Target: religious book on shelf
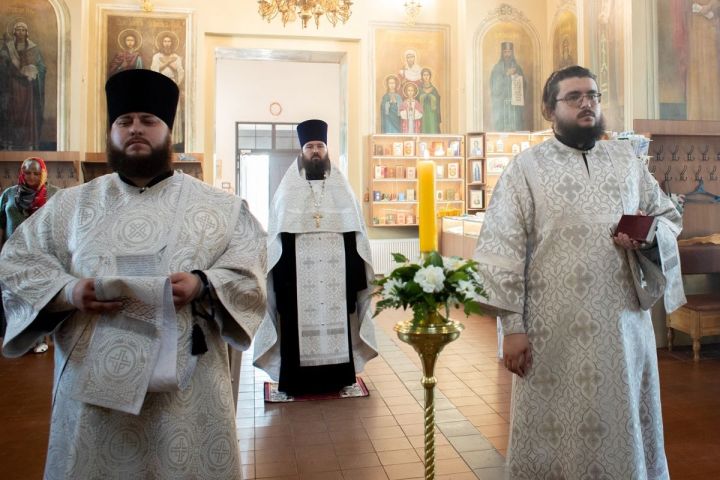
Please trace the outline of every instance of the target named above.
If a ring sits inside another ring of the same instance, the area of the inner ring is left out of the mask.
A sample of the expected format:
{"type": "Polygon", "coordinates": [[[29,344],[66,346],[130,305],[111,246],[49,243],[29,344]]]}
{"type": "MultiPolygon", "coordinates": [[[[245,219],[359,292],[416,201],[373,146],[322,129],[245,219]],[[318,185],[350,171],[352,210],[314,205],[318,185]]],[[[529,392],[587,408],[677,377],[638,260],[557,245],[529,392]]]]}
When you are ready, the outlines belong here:
{"type": "MultiPolygon", "coordinates": [[[[431,170],[440,182],[426,201],[434,197],[440,208],[447,210],[447,203],[453,203],[452,209],[463,203],[466,165],[464,135],[442,135],[378,134],[369,136],[366,197],[369,204],[369,224],[378,227],[417,226],[420,204],[418,196],[418,167],[426,165],[425,160],[433,159],[435,164],[431,170]]],[[[484,158],[480,166],[485,169],[484,158]]],[[[483,140],[483,136],[478,136],[479,141],[483,140]]]]}
{"type": "Polygon", "coordinates": [[[404,151],[404,156],[413,156],[415,153],[415,148],[414,141],[412,140],[406,140],[404,143],[404,148],[403,153],[404,151]]]}
{"type": "Polygon", "coordinates": [[[624,233],[634,240],[645,243],[651,243],[654,239],[658,219],[654,216],[636,215],[622,215],[615,232],[615,234],[624,233]]]}

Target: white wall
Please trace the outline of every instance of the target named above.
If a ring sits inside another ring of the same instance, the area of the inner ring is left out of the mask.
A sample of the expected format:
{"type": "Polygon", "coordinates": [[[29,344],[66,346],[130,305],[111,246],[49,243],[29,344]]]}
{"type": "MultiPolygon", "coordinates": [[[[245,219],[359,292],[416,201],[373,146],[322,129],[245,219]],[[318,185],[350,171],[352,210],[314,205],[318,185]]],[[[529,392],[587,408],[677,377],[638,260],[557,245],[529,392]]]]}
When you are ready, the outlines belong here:
{"type": "Polygon", "coordinates": [[[235,191],[235,122],[256,122],[295,123],[312,118],[318,118],[327,122],[331,127],[328,133],[328,145],[330,158],[338,165],[339,153],[339,132],[331,128],[340,124],[340,65],[331,63],[307,63],[276,61],[217,59],[216,100],[216,118],[215,131],[216,163],[221,164],[221,175],[214,183],[219,186],[223,181],[230,182],[235,191]],[[278,102],[282,107],[282,113],[276,117],[271,114],[269,108],[271,102],[278,102]]]}

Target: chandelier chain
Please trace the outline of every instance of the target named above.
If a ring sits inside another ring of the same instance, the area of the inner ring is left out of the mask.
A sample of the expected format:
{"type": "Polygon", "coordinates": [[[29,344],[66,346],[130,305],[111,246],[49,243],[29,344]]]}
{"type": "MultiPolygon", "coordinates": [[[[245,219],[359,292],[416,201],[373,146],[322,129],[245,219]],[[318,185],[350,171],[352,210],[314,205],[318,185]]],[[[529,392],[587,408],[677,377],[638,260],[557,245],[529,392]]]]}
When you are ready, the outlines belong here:
{"type": "Polygon", "coordinates": [[[415,25],[415,21],[420,12],[422,6],[420,0],[408,0],[404,3],[407,18],[405,23],[411,26],[415,25]]]}

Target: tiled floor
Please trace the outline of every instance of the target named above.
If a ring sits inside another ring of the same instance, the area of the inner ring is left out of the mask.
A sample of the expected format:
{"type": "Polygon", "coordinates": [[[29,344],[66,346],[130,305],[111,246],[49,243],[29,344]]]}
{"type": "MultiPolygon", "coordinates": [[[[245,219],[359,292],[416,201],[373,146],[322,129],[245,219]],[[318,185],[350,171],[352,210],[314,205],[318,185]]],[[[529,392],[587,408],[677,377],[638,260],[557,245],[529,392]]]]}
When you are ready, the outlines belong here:
{"type": "MultiPolygon", "coordinates": [[[[363,398],[280,404],[266,404],[263,400],[263,384],[267,376],[250,366],[250,353],[244,354],[241,374],[238,416],[238,430],[245,478],[320,479],[424,479],[424,390],[420,383],[421,369],[417,354],[407,345],[398,340],[391,327],[408,316],[403,312],[388,312],[379,317],[377,333],[381,356],[371,361],[362,375],[371,394],[363,398]]],[[[437,384],[435,397],[436,419],[436,479],[501,479],[508,428],[510,377],[495,361],[496,345],[494,322],[487,319],[474,318],[464,322],[470,327],[462,334],[462,340],[450,344],[440,356],[436,369],[437,384]]]]}
{"type": "MultiPolygon", "coordinates": [[[[245,355],[242,367],[237,426],[245,478],[329,480],[334,479],[423,479],[423,393],[418,355],[407,345],[398,340],[392,329],[394,323],[409,316],[403,312],[385,312],[377,319],[381,356],[370,362],[363,375],[371,394],[364,398],[282,404],[264,404],[262,392],[265,375],[251,367],[249,352],[245,355]]],[[[502,465],[507,441],[510,377],[495,361],[496,346],[495,321],[487,318],[462,319],[466,328],[459,340],[449,345],[441,355],[436,370],[438,381],[436,400],[436,479],[498,479],[502,477],[502,465]]],[[[693,363],[688,348],[673,352],[659,351],[666,448],[673,480],[720,479],[720,346],[703,346],[703,360],[698,364],[693,363]]],[[[3,479],[41,479],[47,442],[52,366],[51,354],[25,356],[18,359],[0,359],[0,463],[3,479]]]]}

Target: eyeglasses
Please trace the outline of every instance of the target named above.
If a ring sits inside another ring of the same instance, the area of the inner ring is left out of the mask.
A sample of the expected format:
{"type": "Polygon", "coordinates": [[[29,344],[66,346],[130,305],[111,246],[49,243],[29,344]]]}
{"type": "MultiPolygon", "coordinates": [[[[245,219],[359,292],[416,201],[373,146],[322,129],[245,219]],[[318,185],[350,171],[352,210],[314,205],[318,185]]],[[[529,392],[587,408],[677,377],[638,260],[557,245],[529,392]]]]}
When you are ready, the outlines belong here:
{"type": "Polygon", "coordinates": [[[601,101],[602,94],[598,92],[592,93],[584,93],[575,92],[567,94],[564,98],[557,98],[556,101],[562,101],[566,102],[570,105],[577,107],[581,107],[583,104],[585,99],[587,99],[590,106],[594,106],[600,103],[601,101]]]}

